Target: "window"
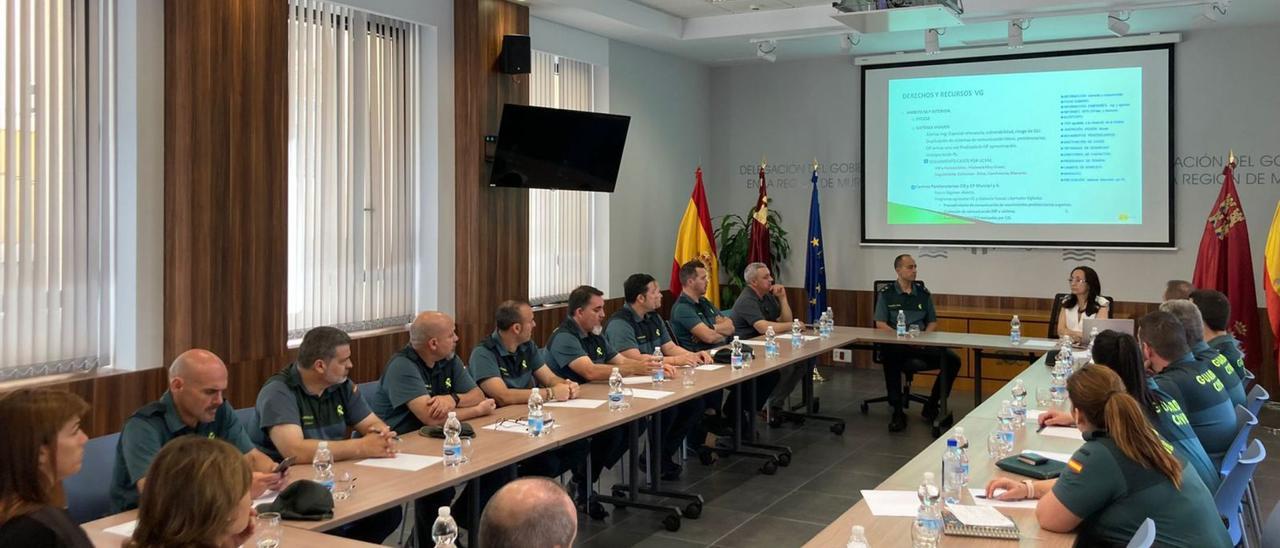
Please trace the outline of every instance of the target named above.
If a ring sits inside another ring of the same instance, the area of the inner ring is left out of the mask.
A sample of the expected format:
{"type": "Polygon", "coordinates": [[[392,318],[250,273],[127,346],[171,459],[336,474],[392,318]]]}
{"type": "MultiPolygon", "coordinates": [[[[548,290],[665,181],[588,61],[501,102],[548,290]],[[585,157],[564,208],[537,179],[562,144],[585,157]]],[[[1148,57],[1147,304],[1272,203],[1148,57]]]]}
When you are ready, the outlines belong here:
{"type": "Polygon", "coordinates": [[[350,332],[405,324],[413,317],[415,264],[414,247],[416,194],[418,190],[420,29],[417,25],[325,2],[310,0],[289,0],[288,259],[288,335],[292,340],[314,326],[333,325],[350,332]]]}
{"type": "Polygon", "coordinates": [[[90,39],[103,40],[103,32],[90,37],[86,2],[79,0],[8,0],[0,10],[0,75],[0,223],[0,381],[51,374],[87,371],[111,362],[111,220],[112,172],[110,158],[90,149],[90,130],[109,136],[112,127],[89,120],[91,113],[98,120],[111,121],[107,87],[99,85],[110,82],[111,66],[103,47],[89,47],[90,39]]]}
{"type": "MultiPolygon", "coordinates": [[[[531,189],[529,194],[530,222],[529,238],[530,242],[529,269],[530,300],[534,305],[566,301],[571,290],[582,284],[601,285],[594,275],[597,271],[595,261],[602,260],[596,252],[600,247],[594,227],[600,215],[596,199],[589,192],[537,189],[531,189]]],[[[532,55],[531,104],[536,106],[591,111],[595,108],[593,64],[535,51],[532,55]]]]}

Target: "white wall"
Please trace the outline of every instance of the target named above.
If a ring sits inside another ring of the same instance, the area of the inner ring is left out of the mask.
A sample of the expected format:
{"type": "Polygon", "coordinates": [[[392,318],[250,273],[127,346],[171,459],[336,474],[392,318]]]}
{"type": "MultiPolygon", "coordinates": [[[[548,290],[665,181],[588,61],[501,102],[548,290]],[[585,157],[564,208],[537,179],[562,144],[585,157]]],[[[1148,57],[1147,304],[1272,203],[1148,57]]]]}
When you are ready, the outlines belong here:
{"type": "Polygon", "coordinates": [[[712,69],[712,161],[707,172],[710,209],[715,217],[728,212],[745,213],[755,200],[755,165],[765,153],[771,168],[783,171],[768,173],[769,191],[791,237],[793,255],[779,277],[786,285],[802,286],[809,197],[808,166],[816,156],[824,166],[821,200],[829,287],[841,289],[869,289],[874,279],[893,278],[892,257],[905,251],[916,255],[923,279],[938,293],[1043,297],[1066,290],[1066,276],[1082,255],[1096,260],[1083,262],[1098,270],[1106,293],[1124,301],[1157,301],[1167,278],[1190,279],[1205,220],[1221,184],[1200,184],[1201,177],[1213,182],[1230,147],[1241,157],[1236,180],[1251,232],[1255,278],[1262,279],[1262,249],[1280,191],[1280,93],[1280,71],[1274,70],[1274,53],[1280,50],[1280,28],[1271,26],[1189,32],[1175,50],[1174,96],[1175,112],[1175,214],[1177,251],[1090,250],[1065,253],[1061,250],[886,247],[859,246],[860,74],[847,58],[771,64],[762,63],[712,69]]]}

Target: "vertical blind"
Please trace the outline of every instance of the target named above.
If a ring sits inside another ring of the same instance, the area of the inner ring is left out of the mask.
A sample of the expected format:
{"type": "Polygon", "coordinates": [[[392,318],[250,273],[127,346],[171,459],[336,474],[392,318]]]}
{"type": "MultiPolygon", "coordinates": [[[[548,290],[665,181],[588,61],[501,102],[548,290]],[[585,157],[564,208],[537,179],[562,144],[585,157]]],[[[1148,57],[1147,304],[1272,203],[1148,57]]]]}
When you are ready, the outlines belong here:
{"type": "Polygon", "coordinates": [[[288,261],[288,336],[295,339],[312,326],[333,325],[350,332],[405,324],[413,314],[415,207],[418,176],[420,30],[418,25],[316,0],[289,0],[288,261]]]}
{"type": "MultiPolygon", "coordinates": [[[[594,201],[590,193],[577,191],[531,189],[529,194],[530,212],[530,239],[529,272],[530,300],[534,305],[565,301],[572,290],[583,283],[599,285],[592,277],[597,256],[594,226],[596,219],[594,201]]],[[[534,50],[532,54],[531,105],[587,111],[594,111],[594,67],[589,63],[573,60],[534,50]]]]}
{"type": "MultiPolygon", "coordinates": [[[[91,48],[86,3],[80,0],[7,0],[0,9],[0,71],[4,79],[0,91],[0,317],[0,381],[49,374],[86,371],[111,362],[111,260],[112,157],[89,151],[91,131],[97,133],[93,143],[111,147],[112,64],[111,35],[95,31],[91,48]]],[[[98,29],[109,29],[112,1],[97,3],[98,29]]]]}

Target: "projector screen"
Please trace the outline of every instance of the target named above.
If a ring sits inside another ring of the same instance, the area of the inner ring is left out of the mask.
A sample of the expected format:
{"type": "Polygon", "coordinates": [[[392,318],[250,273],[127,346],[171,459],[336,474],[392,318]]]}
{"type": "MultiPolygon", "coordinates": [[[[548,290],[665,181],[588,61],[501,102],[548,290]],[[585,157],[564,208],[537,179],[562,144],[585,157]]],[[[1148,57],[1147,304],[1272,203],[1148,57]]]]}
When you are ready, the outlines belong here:
{"type": "Polygon", "coordinates": [[[863,66],[863,144],[862,243],[870,244],[1087,247],[1173,247],[1171,156],[1171,90],[1172,44],[1115,49],[863,66]]]}

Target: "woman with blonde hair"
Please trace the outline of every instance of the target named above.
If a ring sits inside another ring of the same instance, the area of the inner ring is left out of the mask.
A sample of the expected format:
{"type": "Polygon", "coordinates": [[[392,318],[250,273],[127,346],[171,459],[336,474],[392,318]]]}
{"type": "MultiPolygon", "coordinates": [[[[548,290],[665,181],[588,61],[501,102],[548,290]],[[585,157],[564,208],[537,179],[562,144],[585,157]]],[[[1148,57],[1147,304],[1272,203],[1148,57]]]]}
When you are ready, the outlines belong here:
{"type": "Polygon", "coordinates": [[[1128,393],[1118,374],[1105,366],[1088,365],[1068,378],[1068,393],[1074,408],[1070,411],[1086,443],[1071,456],[1059,478],[1039,481],[995,478],[987,484],[987,496],[1004,500],[1037,499],[1036,516],[1043,529],[1056,532],[1078,531],[1077,546],[1125,546],[1147,517],[1155,521],[1158,545],[1201,548],[1228,547],[1232,545],[1207,488],[1196,473],[1173,456],[1173,447],[1157,435],[1138,402],[1128,393]]]}
{"type": "Polygon", "coordinates": [[[224,441],[193,436],[188,436],[173,441],[163,447],[152,462],[147,473],[148,480],[140,495],[137,526],[130,541],[124,546],[131,548],[202,547],[213,548],[236,548],[254,535],[253,520],[255,515],[250,494],[252,470],[235,448],[224,441]]]}
{"type": "Polygon", "coordinates": [[[92,543],[66,512],[61,481],[80,471],[87,437],[79,425],[90,408],[81,398],[67,391],[42,388],[17,390],[0,396],[0,431],[4,432],[4,442],[0,444],[0,546],[92,547],[92,543]]]}

